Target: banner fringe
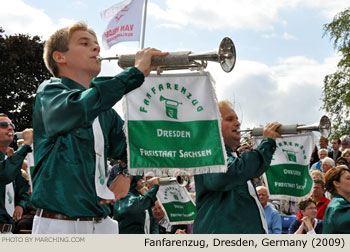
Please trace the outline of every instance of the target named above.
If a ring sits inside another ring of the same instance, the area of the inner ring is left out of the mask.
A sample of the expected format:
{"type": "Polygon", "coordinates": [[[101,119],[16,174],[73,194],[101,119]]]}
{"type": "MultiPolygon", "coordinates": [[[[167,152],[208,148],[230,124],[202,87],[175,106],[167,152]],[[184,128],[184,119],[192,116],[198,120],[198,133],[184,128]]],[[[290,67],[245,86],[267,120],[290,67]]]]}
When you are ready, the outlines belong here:
{"type": "Polygon", "coordinates": [[[187,172],[191,175],[196,175],[212,173],[226,173],[227,171],[227,166],[207,166],[209,167],[189,168],[175,168],[177,167],[165,168],[161,167],[157,168],[134,168],[130,169],[128,166],[128,171],[130,175],[137,176],[142,176],[148,172],[152,172],[157,176],[164,176],[164,174],[168,174],[168,171],[175,170],[179,170],[187,172]]]}

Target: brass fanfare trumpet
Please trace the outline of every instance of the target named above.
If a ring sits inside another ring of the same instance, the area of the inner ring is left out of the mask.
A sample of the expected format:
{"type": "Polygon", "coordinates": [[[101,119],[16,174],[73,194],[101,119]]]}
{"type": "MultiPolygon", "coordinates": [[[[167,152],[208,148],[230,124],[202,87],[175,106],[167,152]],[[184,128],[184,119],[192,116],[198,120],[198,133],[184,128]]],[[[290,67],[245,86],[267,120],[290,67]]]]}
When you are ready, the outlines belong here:
{"type": "MultiPolygon", "coordinates": [[[[159,184],[160,186],[163,185],[178,184],[179,186],[184,187],[190,183],[190,177],[187,173],[183,172],[180,172],[177,176],[173,177],[163,177],[159,178],[159,184]]],[[[146,179],[146,183],[150,184],[151,182],[147,180],[146,179]]]]}
{"type": "MultiPolygon", "coordinates": [[[[164,70],[194,69],[205,69],[207,65],[207,61],[217,62],[221,65],[222,69],[226,72],[231,72],[235,64],[236,60],[236,54],[235,47],[233,42],[230,38],[226,37],[222,39],[222,40],[217,51],[208,52],[204,53],[192,53],[191,51],[169,52],[169,54],[165,56],[156,56],[152,57],[151,66],[157,66],[157,71],[160,72],[164,70]]],[[[127,54],[123,55],[117,55],[114,57],[102,57],[98,56],[96,59],[99,61],[106,60],[118,60],[118,65],[123,69],[134,66],[135,60],[135,54],[127,54]]]]}
{"type": "MultiPolygon", "coordinates": [[[[298,124],[288,125],[284,125],[280,126],[276,131],[282,135],[285,134],[298,134],[298,132],[303,131],[319,131],[322,136],[326,138],[328,138],[330,134],[331,130],[331,124],[330,120],[326,115],[322,116],[318,125],[306,125],[298,124]]],[[[263,134],[263,128],[254,128],[252,129],[238,130],[238,132],[249,132],[254,136],[262,136],[263,134]]]]}
{"type": "Polygon", "coordinates": [[[19,139],[23,139],[23,136],[21,132],[9,132],[8,135],[10,136],[14,136],[14,135],[19,139]]]}

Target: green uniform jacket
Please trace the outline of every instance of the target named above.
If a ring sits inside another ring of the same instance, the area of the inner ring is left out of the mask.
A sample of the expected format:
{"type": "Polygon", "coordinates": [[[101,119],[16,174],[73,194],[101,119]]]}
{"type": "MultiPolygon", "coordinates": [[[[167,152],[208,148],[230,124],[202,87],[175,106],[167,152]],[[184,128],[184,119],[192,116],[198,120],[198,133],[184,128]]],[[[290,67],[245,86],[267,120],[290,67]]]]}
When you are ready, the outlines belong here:
{"type": "Polygon", "coordinates": [[[118,221],[120,234],[144,234],[145,216],[145,210],[148,210],[150,218],[150,234],[159,234],[159,227],[154,216],[152,212],[152,208],[157,200],[156,195],[159,189],[159,185],[155,185],[144,195],[135,189],[137,182],[134,176],[133,182],[131,185],[130,190],[127,196],[115,202],[114,207],[114,219],[118,221]]]}
{"type": "MultiPolygon", "coordinates": [[[[15,207],[20,206],[25,210],[28,205],[30,201],[28,190],[29,189],[29,185],[27,181],[22,175],[20,170],[18,170],[18,172],[14,181],[11,182],[13,182],[14,192],[15,193],[14,198],[14,203],[15,207]]],[[[11,216],[7,213],[5,206],[5,193],[6,185],[1,185],[0,188],[0,193],[1,197],[0,202],[0,223],[14,224],[15,223],[11,216]]]]}
{"type": "Polygon", "coordinates": [[[109,207],[99,203],[95,188],[95,161],[94,138],[92,127],[93,120],[98,116],[104,137],[105,147],[105,158],[109,157],[126,161],[126,141],[123,129],[124,122],[112,108],[125,94],[141,85],[144,80],[144,75],[136,68],[132,67],[113,77],[102,77],[93,79],[88,89],[70,79],[64,77],[60,79],[54,78],[43,82],[38,88],[33,108],[34,151],[35,168],[33,174],[33,184],[32,203],[34,207],[60,213],[70,217],[106,217],[110,212],[109,207]]]}
{"type": "Polygon", "coordinates": [[[199,234],[222,234],[265,233],[262,222],[265,222],[262,207],[262,216],[259,210],[260,201],[258,201],[256,192],[251,180],[262,175],[269,167],[276,145],[274,140],[266,138],[261,143],[255,150],[243,153],[240,157],[233,157],[231,149],[227,146],[226,147],[228,158],[228,169],[226,173],[216,173],[197,175],[195,177],[197,215],[194,223],[193,232],[199,234]],[[248,185],[250,183],[250,192],[248,185]]]}
{"type": "Polygon", "coordinates": [[[341,196],[336,193],[333,198],[330,203],[329,203],[325,212],[323,223],[323,231],[322,229],[323,234],[350,234],[350,202],[349,202],[341,196]]]}
{"type": "Polygon", "coordinates": [[[5,185],[13,181],[17,175],[18,171],[20,171],[22,167],[23,162],[27,154],[32,151],[31,147],[27,145],[23,144],[14,154],[6,159],[5,160],[5,156],[1,151],[0,154],[0,185],[5,185]]]}
{"type": "Polygon", "coordinates": [[[13,224],[14,222],[11,216],[7,212],[5,206],[5,193],[6,185],[14,181],[15,199],[15,206],[18,205],[22,206],[25,210],[25,208],[29,202],[28,188],[28,184],[21,174],[21,169],[24,159],[29,151],[31,153],[31,147],[27,145],[23,144],[13,155],[5,160],[5,155],[0,151],[0,223],[9,224],[13,224]]]}

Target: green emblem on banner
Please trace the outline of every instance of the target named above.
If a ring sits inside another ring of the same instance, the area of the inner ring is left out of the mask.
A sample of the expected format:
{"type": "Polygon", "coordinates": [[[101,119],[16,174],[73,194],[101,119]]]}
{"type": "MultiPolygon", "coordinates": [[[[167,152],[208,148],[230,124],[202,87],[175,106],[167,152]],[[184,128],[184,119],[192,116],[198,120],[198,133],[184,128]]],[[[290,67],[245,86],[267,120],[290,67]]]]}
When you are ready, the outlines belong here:
{"type": "Polygon", "coordinates": [[[175,119],[178,119],[177,115],[178,111],[177,109],[178,105],[182,104],[182,103],[177,101],[166,98],[161,95],[160,97],[160,101],[165,101],[166,111],[166,113],[167,117],[175,119]]]}
{"type": "Polygon", "coordinates": [[[160,201],[164,208],[166,214],[169,219],[170,223],[174,224],[178,224],[193,223],[196,215],[196,208],[189,195],[187,191],[184,187],[180,187],[179,185],[167,185],[161,187],[157,193],[157,197],[160,201]]]}
{"type": "Polygon", "coordinates": [[[294,151],[282,149],[283,152],[287,155],[287,159],[292,162],[296,162],[295,163],[297,162],[296,154],[299,153],[294,151]]]}

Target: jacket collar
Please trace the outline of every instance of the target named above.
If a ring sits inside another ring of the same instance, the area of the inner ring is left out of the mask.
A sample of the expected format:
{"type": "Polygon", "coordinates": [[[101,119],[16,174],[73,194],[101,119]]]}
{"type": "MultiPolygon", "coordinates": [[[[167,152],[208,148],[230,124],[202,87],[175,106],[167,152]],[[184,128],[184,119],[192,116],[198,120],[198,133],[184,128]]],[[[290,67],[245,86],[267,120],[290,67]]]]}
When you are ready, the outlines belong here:
{"type": "Polygon", "coordinates": [[[61,77],[61,80],[62,84],[66,86],[71,89],[78,89],[84,91],[82,90],[86,90],[86,88],[77,82],[66,77],[61,77]]]}

